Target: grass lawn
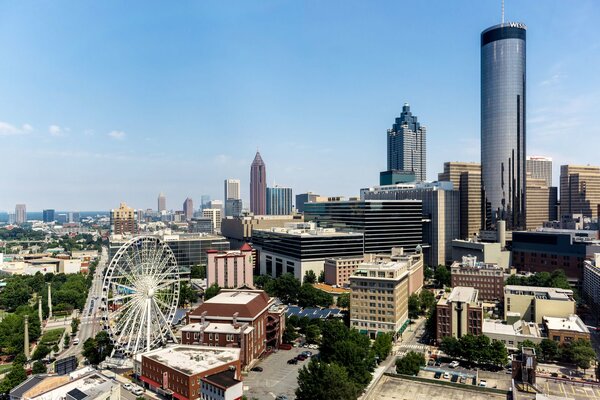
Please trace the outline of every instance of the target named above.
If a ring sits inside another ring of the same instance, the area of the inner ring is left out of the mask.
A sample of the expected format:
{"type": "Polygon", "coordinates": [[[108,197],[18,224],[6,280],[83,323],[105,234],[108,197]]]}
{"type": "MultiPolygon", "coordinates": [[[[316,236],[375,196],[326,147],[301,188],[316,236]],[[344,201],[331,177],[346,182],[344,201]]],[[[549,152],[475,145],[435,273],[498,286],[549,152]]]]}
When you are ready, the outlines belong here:
{"type": "Polygon", "coordinates": [[[46,345],[53,345],[58,343],[65,330],[65,328],[56,328],[58,329],[53,329],[45,332],[42,336],[40,340],[40,343],[42,343],[46,345]]]}
{"type": "Polygon", "coordinates": [[[0,374],[2,374],[9,371],[12,367],[12,364],[3,364],[1,365],[0,366],[0,374]]]}

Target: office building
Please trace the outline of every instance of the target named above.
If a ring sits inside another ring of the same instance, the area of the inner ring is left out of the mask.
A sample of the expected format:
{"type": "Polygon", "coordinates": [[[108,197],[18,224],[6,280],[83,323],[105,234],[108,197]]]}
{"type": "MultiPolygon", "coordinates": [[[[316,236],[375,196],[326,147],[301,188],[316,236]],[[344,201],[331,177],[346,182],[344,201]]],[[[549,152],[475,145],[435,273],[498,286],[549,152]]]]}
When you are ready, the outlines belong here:
{"type": "Polygon", "coordinates": [[[206,269],[207,285],[209,287],[216,283],[219,287],[234,288],[239,288],[243,286],[250,288],[254,288],[253,277],[253,270],[252,249],[247,243],[239,250],[232,250],[221,252],[214,250],[208,250],[208,264],[206,269]]]}
{"type": "Polygon", "coordinates": [[[243,367],[251,367],[264,353],[269,347],[275,349],[282,343],[283,334],[285,330],[285,312],[288,306],[277,304],[275,298],[270,298],[263,290],[236,289],[222,289],[217,295],[206,301],[188,314],[188,325],[182,328],[182,343],[199,345],[241,348],[240,360],[243,367]]]}
{"type": "Polygon", "coordinates": [[[476,257],[470,256],[462,257],[462,262],[456,261],[450,266],[451,278],[451,287],[472,287],[478,290],[479,299],[486,301],[499,301],[503,300],[504,288],[504,270],[495,264],[487,264],[482,262],[478,262],[476,257]]]}
{"type": "Polygon", "coordinates": [[[16,204],[15,209],[15,222],[17,225],[26,223],[27,221],[26,205],[24,204],[16,204]]]}
{"type": "Polygon", "coordinates": [[[461,240],[457,239],[452,241],[452,260],[462,260],[463,257],[476,257],[477,260],[486,264],[493,264],[497,265],[501,268],[506,269],[510,267],[510,251],[503,249],[501,243],[493,242],[482,242],[471,240],[461,240]]]}
{"type": "Polygon", "coordinates": [[[160,213],[164,211],[166,211],[166,196],[161,192],[158,197],[157,204],[157,209],[158,213],[160,213]]]}
{"type": "Polygon", "coordinates": [[[346,256],[360,256],[364,253],[363,234],[358,232],[339,232],[334,229],[317,228],[316,223],[298,223],[287,225],[283,228],[273,228],[266,230],[253,230],[253,245],[257,250],[259,257],[260,272],[274,277],[278,277],[286,273],[292,273],[298,279],[302,281],[306,273],[310,270],[318,277],[324,270],[324,263],[327,258],[346,256]]]}
{"type": "Polygon", "coordinates": [[[504,289],[504,314],[506,319],[512,317],[521,319],[529,322],[542,323],[544,317],[556,317],[565,318],[575,313],[576,303],[573,297],[573,290],[565,289],[542,287],[535,287],[512,285],[507,285],[504,289]]]}
{"type": "Polygon", "coordinates": [[[299,194],[295,196],[295,203],[296,209],[299,213],[303,213],[304,211],[304,205],[305,203],[314,202],[320,197],[319,195],[312,192],[309,192],[305,193],[299,194]]]}
{"type": "Polygon", "coordinates": [[[550,188],[546,184],[545,179],[539,178],[533,178],[528,175],[526,185],[527,189],[526,206],[527,211],[526,218],[526,229],[533,230],[543,227],[545,222],[555,220],[552,219],[550,214],[552,209],[550,188]]]}
{"type": "Polygon", "coordinates": [[[251,165],[250,176],[250,211],[257,215],[266,215],[266,166],[258,150],[251,165]]]}
{"type": "Polygon", "coordinates": [[[209,204],[210,200],[211,200],[210,195],[201,195],[201,202],[200,211],[201,211],[205,208],[210,208],[209,204]]]}
{"type": "Polygon", "coordinates": [[[327,258],[324,262],[324,282],[329,285],[334,285],[340,287],[347,286],[349,283],[349,278],[364,260],[363,255],[358,255],[356,256],[347,256],[327,258]]]}
{"type": "Polygon", "coordinates": [[[221,209],[213,208],[207,208],[202,211],[202,214],[203,218],[210,218],[212,222],[213,226],[213,233],[218,233],[221,231],[222,211],[221,209]]]}
{"type": "Polygon", "coordinates": [[[274,186],[276,187],[266,187],[266,210],[268,215],[288,215],[292,214],[292,188],[287,187],[274,186]]]}
{"type": "Polygon", "coordinates": [[[421,200],[353,200],[351,201],[338,201],[310,203],[305,204],[305,210],[304,217],[307,222],[311,221],[316,222],[318,226],[325,228],[333,228],[339,230],[347,230],[364,233],[364,247],[365,253],[383,253],[390,252],[393,247],[403,247],[406,253],[416,252],[417,246],[423,246],[423,213],[421,200]]]}
{"type": "Polygon", "coordinates": [[[233,249],[239,248],[245,243],[252,243],[252,233],[253,229],[269,229],[275,227],[283,227],[288,223],[303,222],[303,217],[300,215],[285,215],[281,216],[261,215],[242,215],[238,217],[229,217],[222,219],[221,234],[229,240],[233,249]]]}
{"type": "Polygon", "coordinates": [[[238,217],[242,215],[243,209],[243,203],[241,199],[227,199],[225,202],[225,216],[238,217]]]}
{"type": "Polygon", "coordinates": [[[224,206],[223,201],[219,200],[212,200],[208,202],[208,208],[214,209],[218,209],[221,211],[221,215],[223,215],[224,211],[224,206]]]}
{"type": "Polygon", "coordinates": [[[43,222],[47,223],[54,222],[55,220],[55,210],[53,209],[47,209],[43,210],[43,222]]]}
{"type": "Polygon", "coordinates": [[[508,231],[525,228],[526,155],[526,99],[525,95],[526,79],[526,25],[510,22],[497,25],[484,30],[481,35],[481,151],[483,211],[485,215],[485,229],[494,228],[497,220],[506,220],[508,231]]]}
{"type": "Polygon", "coordinates": [[[387,130],[387,171],[397,170],[414,174],[417,181],[426,181],[426,128],[419,123],[416,116],[412,115],[409,104],[405,102],[400,117],[396,118],[392,128],[387,130]]]}
{"type": "Polygon", "coordinates": [[[574,231],[545,229],[534,232],[514,232],[512,242],[512,265],[520,271],[537,272],[552,272],[557,269],[563,269],[570,283],[574,285],[580,284],[583,277],[583,262],[587,257],[591,257],[596,252],[600,252],[600,242],[596,240],[596,231],[574,231]]]}
{"type": "Polygon", "coordinates": [[[188,345],[172,345],[141,354],[141,374],[140,378],[151,391],[170,394],[174,399],[241,399],[243,391],[240,361],[240,349],[229,347],[192,346],[188,345]]]}
{"type": "Polygon", "coordinates": [[[191,233],[199,233],[212,234],[214,231],[213,226],[213,222],[212,218],[198,217],[200,218],[193,218],[188,224],[190,234],[191,233]]]}
{"type": "Polygon", "coordinates": [[[582,296],[586,303],[592,310],[593,315],[600,316],[600,253],[595,253],[593,259],[584,261],[582,292],[582,296]]]}
{"type": "Polygon", "coordinates": [[[423,263],[422,253],[399,257],[394,261],[386,262],[364,263],[359,266],[349,278],[351,292],[350,311],[350,327],[358,330],[374,339],[381,332],[392,332],[394,336],[403,332],[410,322],[408,315],[408,299],[411,294],[420,292],[423,284],[423,277],[422,273],[423,263]]]}
{"type": "Polygon", "coordinates": [[[548,338],[562,345],[566,343],[570,343],[579,339],[590,341],[590,331],[584,322],[575,314],[572,314],[565,317],[553,317],[543,316],[543,324],[546,329],[548,338]]]}
{"type": "Polygon", "coordinates": [[[378,186],[361,190],[361,200],[421,200],[423,216],[423,249],[426,264],[436,266],[445,264],[452,261],[451,255],[452,249],[452,240],[459,237],[459,216],[460,204],[459,192],[454,189],[451,182],[421,182],[417,183],[401,184],[383,186],[378,186]]]}
{"type": "Polygon", "coordinates": [[[241,199],[240,190],[241,183],[239,179],[226,179],[224,182],[224,198],[225,200],[230,199],[241,199]]]}
{"type": "Polygon", "coordinates": [[[110,213],[110,231],[112,235],[134,234],[138,233],[137,215],[137,211],[132,208],[127,206],[125,202],[121,202],[118,209],[112,209],[110,213]]]}
{"type": "Polygon", "coordinates": [[[183,204],[183,213],[186,221],[188,221],[192,219],[194,211],[193,205],[193,201],[190,197],[186,198],[183,204]]]}
{"type": "Polygon", "coordinates": [[[526,172],[531,178],[536,179],[543,179],[547,187],[552,187],[552,158],[548,157],[540,156],[527,156],[526,161],[526,172]]]}
{"type": "Polygon", "coordinates": [[[408,183],[417,181],[415,172],[411,171],[395,170],[384,171],[380,172],[380,185],[382,186],[389,185],[393,185],[401,183],[408,183]]]}
{"type": "Polygon", "coordinates": [[[458,286],[453,288],[450,293],[445,293],[436,306],[436,338],[438,345],[444,337],[449,336],[460,338],[466,334],[477,335],[482,334],[483,324],[483,306],[478,297],[478,290],[472,287],[462,287],[458,286]]]}
{"type": "Polygon", "coordinates": [[[470,162],[444,162],[444,172],[438,174],[438,181],[452,182],[454,189],[459,190],[460,202],[460,239],[467,239],[475,237],[479,232],[482,226],[481,184],[481,164],[470,162]]]}
{"type": "Polygon", "coordinates": [[[591,166],[562,165],[560,177],[560,209],[561,215],[566,215],[581,214],[585,217],[594,219],[598,218],[598,207],[600,204],[600,167],[591,166]]]}
{"type": "Polygon", "coordinates": [[[513,322],[509,323],[505,321],[496,319],[486,319],[483,323],[483,327],[482,334],[492,340],[497,340],[503,343],[509,352],[516,352],[521,348],[524,341],[529,340],[535,344],[539,345],[543,339],[547,339],[546,333],[542,324],[537,324],[533,322],[524,321],[519,319],[513,322]]]}

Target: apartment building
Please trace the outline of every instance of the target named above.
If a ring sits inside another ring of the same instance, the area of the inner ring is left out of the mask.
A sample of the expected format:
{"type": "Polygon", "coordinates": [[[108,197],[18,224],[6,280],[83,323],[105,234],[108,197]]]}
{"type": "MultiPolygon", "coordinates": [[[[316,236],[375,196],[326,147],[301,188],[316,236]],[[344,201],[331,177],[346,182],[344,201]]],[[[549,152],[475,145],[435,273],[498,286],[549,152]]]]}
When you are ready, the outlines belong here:
{"type": "Polygon", "coordinates": [[[462,287],[454,287],[450,293],[446,293],[438,302],[436,306],[436,339],[439,344],[443,337],[450,336],[459,338],[466,334],[478,335],[482,333],[484,312],[482,303],[478,300],[478,290],[472,287],[462,287]]]}
{"type": "Polygon", "coordinates": [[[478,290],[480,299],[486,301],[497,301],[503,299],[504,289],[504,271],[498,265],[478,262],[476,257],[472,256],[462,256],[462,262],[455,261],[451,266],[451,286],[456,287],[460,286],[465,287],[472,287],[478,290]]]}
{"type": "Polygon", "coordinates": [[[507,285],[504,289],[504,312],[505,318],[511,317],[518,317],[523,320],[537,323],[542,323],[544,317],[556,317],[565,318],[576,312],[576,303],[573,297],[573,291],[568,289],[511,285],[507,285]]]}

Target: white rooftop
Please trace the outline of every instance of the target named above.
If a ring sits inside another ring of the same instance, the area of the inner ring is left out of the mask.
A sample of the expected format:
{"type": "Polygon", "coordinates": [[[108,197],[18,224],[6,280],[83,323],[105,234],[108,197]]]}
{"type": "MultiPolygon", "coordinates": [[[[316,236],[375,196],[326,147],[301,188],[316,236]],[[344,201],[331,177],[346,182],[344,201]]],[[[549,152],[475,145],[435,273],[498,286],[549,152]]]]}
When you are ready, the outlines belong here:
{"type": "Polygon", "coordinates": [[[255,292],[247,291],[223,291],[218,294],[210,299],[205,301],[205,303],[232,304],[247,304],[256,298],[260,296],[260,294],[255,292]]]}
{"type": "Polygon", "coordinates": [[[32,397],[32,400],[53,400],[66,398],[67,393],[75,389],[77,389],[92,397],[102,394],[109,393],[112,386],[115,385],[119,385],[108,378],[99,373],[95,372],[73,380],[63,385],[47,391],[39,395],[32,397]]]}
{"type": "MultiPolygon", "coordinates": [[[[238,334],[239,334],[243,325],[244,324],[240,324],[237,328],[233,325],[229,323],[214,323],[210,322],[212,323],[207,323],[203,332],[210,333],[238,334]]],[[[185,326],[181,328],[181,332],[200,332],[203,323],[194,323],[185,326]]],[[[250,326],[247,326],[243,333],[252,331],[254,328],[250,326]]]]}
{"type": "Polygon", "coordinates": [[[542,336],[541,330],[537,324],[533,322],[529,322],[521,320],[517,321],[513,324],[507,324],[499,320],[484,319],[482,328],[483,334],[492,334],[517,335],[536,338],[542,336]]]}
{"type": "Polygon", "coordinates": [[[450,294],[447,298],[447,302],[462,302],[469,303],[477,301],[478,290],[472,287],[454,287],[450,294]]]}
{"type": "Polygon", "coordinates": [[[553,300],[574,301],[572,297],[573,295],[573,291],[569,289],[565,289],[548,287],[523,286],[517,285],[506,285],[505,288],[505,294],[521,295],[532,296],[539,298],[553,300]]]}
{"type": "Polygon", "coordinates": [[[580,333],[584,333],[589,334],[589,330],[583,321],[575,314],[571,314],[568,318],[552,317],[548,317],[544,316],[543,319],[546,325],[549,330],[566,330],[580,333]]]}
{"type": "Polygon", "coordinates": [[[235,348],[215,347],[191,345],[177,345],[155,350],[142,354],[142,359],[146,357],[176,370],[189,376],[199,374],[209,369],[212,369],[232,362],[240,359],[240,348],[235,348]]]}

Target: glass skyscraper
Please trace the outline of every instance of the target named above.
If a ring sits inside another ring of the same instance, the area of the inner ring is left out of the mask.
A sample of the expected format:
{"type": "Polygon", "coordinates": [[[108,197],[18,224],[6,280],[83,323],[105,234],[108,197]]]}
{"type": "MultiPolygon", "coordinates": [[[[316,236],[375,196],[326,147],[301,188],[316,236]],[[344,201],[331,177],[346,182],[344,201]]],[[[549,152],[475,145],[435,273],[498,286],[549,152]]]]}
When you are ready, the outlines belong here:
{"type": "Polygon", "coordinates": [[[266,207],[268,215],[290,215],[292,212],[292,189],[288,187],[282,187],[277,186],[273,187],[266,187],[266,207]]]}
{"type": "Polygon", "coordinates": [[[524,24],[511,22],[497,25],[484,30],[481,35],[481,154],[482,176],[482,207],[485,214],[483,224],[485,229],[494,228],[497,220],[506,220],[507,228],[511,230],[525,228],[526,148],[526,28],[524,24]]]}
{"type": "Polygon", "coordinates": [[[426,129],[418,121],[416,116],[412,115],[409,104],[405,102],[400,117],[396,118],[392,128],[387,130],[387,169],[389,172],[394,171],[401,171],[404,173],[414,173],[414,178],[418,181],[426,181],[426,129]]]}

